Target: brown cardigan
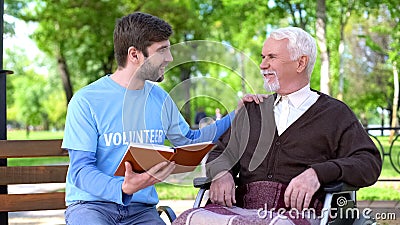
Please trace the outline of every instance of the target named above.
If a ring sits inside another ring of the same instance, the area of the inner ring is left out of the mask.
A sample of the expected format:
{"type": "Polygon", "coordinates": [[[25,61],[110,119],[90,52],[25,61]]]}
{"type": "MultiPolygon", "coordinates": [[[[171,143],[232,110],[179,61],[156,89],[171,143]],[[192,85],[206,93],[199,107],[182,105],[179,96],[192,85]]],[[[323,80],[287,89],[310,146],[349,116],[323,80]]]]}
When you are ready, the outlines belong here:
{"type": "Polygon", "coordinates": [[[343,181],[358,187],[369,186],[376,182],[380,174],[382,163],[379,152],[374,144],[352,111],[344,103],[319,92],[320,96],[315,104],[311,107],[280,136],[277,135],[273,109],[274,96],[271,96],[261,104],[249,103],[239,111],[233,122],[231,127],[219,140],[217,148],[210,153],[207,165],[207,173],[209,177],[213,177],[221,171],[230,170],[234,177],[239,173],[239,185],[246,184],[257,181],[273,181],[287,185],[292,179],[311,166],[316,172],[321,185],[335,181],[343,181]]]}

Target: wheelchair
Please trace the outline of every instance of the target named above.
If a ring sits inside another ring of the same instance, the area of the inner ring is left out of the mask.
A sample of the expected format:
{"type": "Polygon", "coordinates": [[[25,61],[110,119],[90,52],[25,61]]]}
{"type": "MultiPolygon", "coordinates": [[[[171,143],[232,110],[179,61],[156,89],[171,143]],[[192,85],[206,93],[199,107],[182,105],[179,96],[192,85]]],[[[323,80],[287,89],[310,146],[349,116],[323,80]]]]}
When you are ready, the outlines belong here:
{"type": "MultiPolygon", "coordinates": [[[[324,186],[324,192],[326,193],[321,218],[320,224],[323,225],[376,225],[376,222],[372,215],[365,215],[358,210],[356,203],[356,192],[359,188],[350,185],[342,182],[334,183],[324,186]],[[340,213],[346,213],[340,215],[346,215],[344,216],[336,216],[340,213]],[[333,215],[337,215],[333,217],[329,217],[333,215]]],[[[193,180],[194,187],[198,188],[200,189],[195,199],[194,203],[193,208],[199,208],[206,192],[210,187],[211,183],[207,177],[198,177],[193,180]]]]}
{"type": "Polygon", "coordinates": [[[176,214],[175,213],[172,209],[171,207],[167,206],[158,206],[157,209],[158,213],[161,217],[162,213],[165,213],[166,214],[169,220],[169,222],[173,222],[176,218],[176,214]]]}

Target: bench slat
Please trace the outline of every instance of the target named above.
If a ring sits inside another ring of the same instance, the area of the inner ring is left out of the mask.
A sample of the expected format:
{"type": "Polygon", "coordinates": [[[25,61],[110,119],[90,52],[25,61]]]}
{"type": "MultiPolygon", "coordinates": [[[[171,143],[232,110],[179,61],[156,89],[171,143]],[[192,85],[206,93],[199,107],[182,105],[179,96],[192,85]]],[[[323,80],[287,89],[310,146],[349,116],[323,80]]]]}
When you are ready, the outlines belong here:
{"type": "Polygon", "coordinates": [[[47,183],[63,183],[65,182],[68,165],[60,165],[58,166],[29,166],[7,167],[0,167],[0,185],[15,184],[24,184],[47,183]]]}
{"type": "MultiPolygon", "coordinates": [[[[50,183],[65,183],[65,179],[68,168],[68,165],[40,165],[38,166],[30,166],[0,167],[0,186],[15,184],[27,184],[50,183]]],[[[46,210],[65,209],[65,192],[53,192],[49,193],[39,193],[17,194],[0,194],[0,212],[34,211],[35,210],[46,210]]],[[[24,158],[41,157],[64,156],[68,156],[68,152],[61,149],[62,140],[0,140],[0,158],[24,158]]]]}
{"type": "Polygon", "coordinates": [[[23,211],[46,210],[65,209],[65,192],[55,192],[53,193],[26,194],[10,194],[6,195],[4,194],[0,194],[0,212],[10,212],[23,211]]]}
{"type": "Polygon", "coordinates": [[[36,157],[59,156],[67,156],[68,154],[67,150],[62,150],[61,147],[62,139],[58,139],[56,140],[0,140],[0,158],[23,158],[36,157]]]}

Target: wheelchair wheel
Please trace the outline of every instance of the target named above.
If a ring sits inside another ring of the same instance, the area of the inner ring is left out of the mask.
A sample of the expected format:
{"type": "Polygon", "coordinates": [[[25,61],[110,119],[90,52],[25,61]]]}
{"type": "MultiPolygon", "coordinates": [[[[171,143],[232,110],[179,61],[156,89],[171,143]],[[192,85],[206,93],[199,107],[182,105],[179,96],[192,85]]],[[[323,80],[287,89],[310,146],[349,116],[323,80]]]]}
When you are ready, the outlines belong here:
{"type": "Polygon", "coordinates": [[[377,224],[375,220],[376,219],[362,217],[361,218],[355,219],[354,223],[352,224],[355,225],[375,225],[377,224]]]}

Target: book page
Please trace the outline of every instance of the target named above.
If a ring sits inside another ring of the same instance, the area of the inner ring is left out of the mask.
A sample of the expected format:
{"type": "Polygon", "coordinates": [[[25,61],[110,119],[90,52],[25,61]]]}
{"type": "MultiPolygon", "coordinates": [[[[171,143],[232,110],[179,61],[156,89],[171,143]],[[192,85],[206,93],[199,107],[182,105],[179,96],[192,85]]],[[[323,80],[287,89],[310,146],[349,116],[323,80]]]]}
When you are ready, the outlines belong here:
{"type": "Polygon", "coordinates": [[[160,151],[174,152],[174,148],[168,146],[155,144],[141,143],[132,143],[129,145],[135,147],[139,148],[152,149],[160,151]]]}
{"type": "Polygon", "coordinates": [[[191,144],[184,145],[180,146],[176,146],[175,148],[182,148],[198,146],[203,146],[208,145],[212,143],[211,141],[207,142],[203,142],[191,144]]]}

